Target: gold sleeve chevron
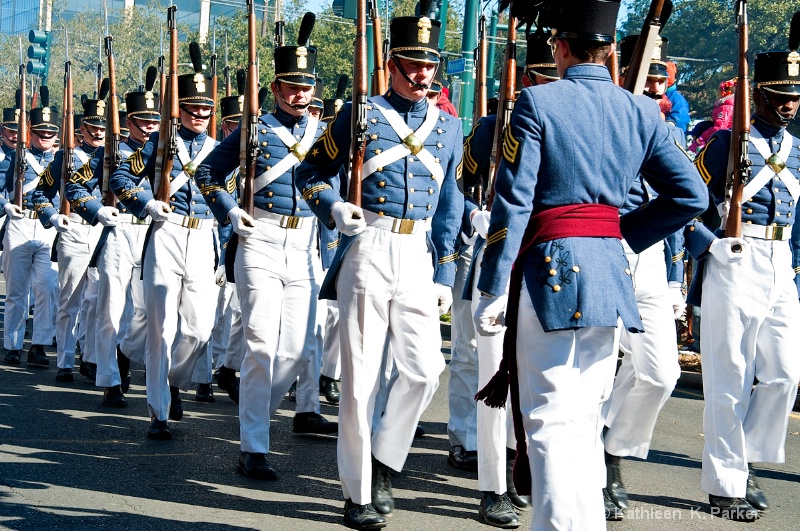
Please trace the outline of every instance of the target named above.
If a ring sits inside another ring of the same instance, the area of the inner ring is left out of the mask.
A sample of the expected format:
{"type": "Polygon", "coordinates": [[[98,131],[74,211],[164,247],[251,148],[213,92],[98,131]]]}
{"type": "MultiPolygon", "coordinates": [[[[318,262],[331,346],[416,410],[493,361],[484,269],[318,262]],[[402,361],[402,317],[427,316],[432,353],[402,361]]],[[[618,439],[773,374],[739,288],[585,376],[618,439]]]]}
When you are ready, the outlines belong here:
{"type": "Polygon", "coordinates": [[[234,173],[226,182],[226,191],[230,194],[232,195],[236,190],[237,182],[237,173],[234,173]]]}
{"type": "Polygon", "coordinates": [[[508,228],[504,228],[488,236],[486,242],[487,247],[504,239],[507,237],[508,228]]]}
{"type": "Polygon", "coordinates": [[[477,171],[478,165],[473,156],[471,152],[471,141],[474,136],[476,131],[482,124],[478,123],[472,130],[470,134],[467,138],[464,143],[463,158],[463,162],[465,166],[468,173],[474,175],[477,171]]]}
{"type": "Polygon", "coordinates": [[[339,238],[336,238],[338,239],[332,241],[327,244],[327,249],[330,250],[337,248],[340,242],[339,238]]]}
{"type": "Polygon", "coordinates": [[[464,160],[460,161],[456,168],[456,181],[461,180],[463,173],[463,161],[464,160]]]}
{"type": "Polygon", "coordinates": [[[333,125],[338,117],[338,112],[337,115],[328,127],[323,132],[315,142],[312,149],[307,158],[315,162],[322,149],[329,160],[333,160],[339,155],[339,148],[332,135],[333,125]]]}
{"type": "Polygon", "coordinates": [[[694,161],[694,164],[704,181],[708,185],[712,177],[712,176],[706,167],[705,162],[705,156],[707,152],[709,147],[718,138],[714,137],[707,143],[702,151],[698,155],[694,161]]]}
{"type": "Polygon", "coordinates": [[[505,129],[502,148],[503,156],[509,163],[515,163],[518,153],[519,145],[519,141],[514,137],[510,126],[507,125],[505,129]]]}
{"type": "Polygon", "coordinates": [[[800,274],[800,266],[796,266],[798,267],[794,267],[794,270],[796,274],[800,274]]]}
{"type": "Polygon", "coordinates": [[[449,255],[444,256],[437,261],[441,265],[458,260],[459,256],[459,252],[456,252],[449,255]]]}
{"type": "MultiPolygon", "coordinates": [[[[227,189],[215,184],[208,185],[204,185],[199,187],[200,193],[206,196],[212,193],[217,192],[227,191],[227,189]]],[[[226,185],[227,187],[227,182],[226,185]]]]}
{"type": "Polygon", "coordinates": [[[87,202],[92,200],[95,198],[92,196],[86,196],[84,197],[78,198],[77,200],[73,201],[70,202],[71,208],[77,210],[78,207],[85,202],[87,202]]]}
{"type": "Polygon", "coordinates": [[[317,185],[310,188],[304,191],[302,196],[304,200],[308,200],[312,198],[314,194],[320,192],[325,189],[332,188],[326,184],[320,184],[322,185],[317,185]]]}
{"type": "Polygon", "coordinates": [[[122,193],[118,194],[118,198],[121,202],[127,199],[135,194],[139,192],[143,192],[144,191],[144,187],[135,187],[137,188],[132,188],[128,190],[123,191],[122,193]]]}
{"type": "Polygon", "coordinates": [[[43,189],[46,187],[50,187],[54,185],[54,180],[49,165],[42,174],[38,183],[37,188],[43,189]]]}
{"type": "Polygon", "coordinates": [[[679,254],[675,255],[672,256],[672,262],[674,263],[678,263],[678,262],[683,260],[685,256],[685,251],[681,251],[679,254]]]}
{"type": "Polygon", "coordinates": [[[93,178],[93,172],[91,169],[89,164],[85,164],[70,175],[69,182],[73,184],[84,184],[93,178]]]}
{"type": "Polygon", "coordinates": [[[140,148],[131,155],[128,160],[130,163],[131,172],[135,175],[141,174],[145,167],[143,160],[142,153],[140,148]]]}

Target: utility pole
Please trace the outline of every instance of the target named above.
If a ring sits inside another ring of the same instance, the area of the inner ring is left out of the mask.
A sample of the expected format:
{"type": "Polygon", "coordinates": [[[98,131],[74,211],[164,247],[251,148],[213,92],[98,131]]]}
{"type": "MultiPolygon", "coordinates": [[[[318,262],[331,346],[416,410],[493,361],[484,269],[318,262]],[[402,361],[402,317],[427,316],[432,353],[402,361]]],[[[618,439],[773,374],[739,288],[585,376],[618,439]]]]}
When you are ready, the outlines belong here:
{"type": "Polygon", "coordinates": [[[477,37],[478,21],[480,13],[480,0],[465,0],[465,15],[463,27],[462,48],[462,55],[465,61],[465,71],[459,76],[462,82],[459,114],[464,134],[469,134],[472,128],[473,98],[475,79],[474,51],[477,45],[477,37]]]}

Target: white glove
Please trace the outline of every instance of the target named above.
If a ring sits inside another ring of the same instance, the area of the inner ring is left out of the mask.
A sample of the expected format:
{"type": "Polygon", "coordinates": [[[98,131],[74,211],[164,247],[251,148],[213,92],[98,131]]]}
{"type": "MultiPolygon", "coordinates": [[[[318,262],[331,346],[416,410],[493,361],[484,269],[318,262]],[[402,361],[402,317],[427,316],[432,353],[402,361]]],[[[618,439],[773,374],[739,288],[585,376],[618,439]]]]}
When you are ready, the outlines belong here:
{"type": "Polygon", "coordinates": [[[478,333],[483,336],[490,336],[497,335],[505,329],[505,313],[507,302],[507,295],[497,297],[486,294],[481,294],[478,304],[473,316],[475,328],[478,333]]]}
{"type": "Polygon", "coordinates": [[[475,209],[470,216],[471,223],[474,229],[483,239],[487,238],[490,222],[491,212],[489,211],[475,209]]]}
{"type": "Polygon", "coordinates": [[[675,320],[681,319],[684,315],[686,310],[686,302],[685,302],[682,290],[681,282],[671,281],[669,283],[669,299],[671,302],[675,320]]]}
{"type": "Polygon", "coordinates": [[[97,211],[96,216],[97,221],[104,226],[108,227],[112,227],[117,225],[119,218],[119,210],[116,208],[107,206],[103,206],[97,211]]]}
{"type": "Polygon", "coordinates": [[[146,211],[151,217],[154,222],[160,222],[167,221],[171,212],[170,206],[166,203],[154,199],[150,199],[145,206],[146,211]]]}
{"type": "Polygon", "coordinates": [[[741,261],[744,256],[748,244],[746,240],[742,238],[720,238],[713,241],[709,247],[708,251],[718,260],[724,264],[728,264],[741,261]],[[733,248],[738,245],[739,252],[734,252],[733,248]]]}
{"type": "Polygon", "coordinates": [[[334,221],[339,232],[347,236],[354,236],[364,231],[366,227],[366,223],[362,209],[348,202],[336,202],[331,207],[330,214],[334,221]]]}
{"type": "Polygon", "coordinates": [[[240,236],[247,238],[256,232],[256,221],[241,208],[235,207],[228,213],[228,217],[231,223],[233,230],[240,236]]]}
{"type": "Polygon", "coordinates": [[[22,209],[16,205],[10,202],[7,202],[3,209],[6,215],[11,219],[22,219],[24,216],[22,209]]]}
{"type": "Polygon", "coordinates": [[[215,274],[215,281],[219,287],[223,287],[227,284],[226,269],[224,264],[218,267],[215,274]]]}
{"type": "Polygon", "coordinates": [[[50,223],[58,232],[63,233],[69,231],[71,227],[71,225],[68,217],[64,215],[56,213],[57,214],[53,214],[49,220],[50,223]]]}
{"type": "Polygon", "coordinates": [[[436,283],[434,286],[435,293],[437,297],[438,302],[439,316],[443,315],[449,312],[453,302],[452,288],[440,283],[436,283]]]}

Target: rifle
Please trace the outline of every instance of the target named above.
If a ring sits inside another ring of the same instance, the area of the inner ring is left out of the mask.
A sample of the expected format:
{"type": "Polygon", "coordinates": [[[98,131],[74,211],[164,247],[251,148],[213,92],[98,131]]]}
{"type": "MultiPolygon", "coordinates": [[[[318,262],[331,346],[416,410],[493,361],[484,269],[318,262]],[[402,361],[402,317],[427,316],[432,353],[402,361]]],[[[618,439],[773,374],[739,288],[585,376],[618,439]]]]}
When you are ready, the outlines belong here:
{"type": "MultiPolygon", "coordinates": [[[[244,181],[242,200],[242,208],[251,216],[254,212],[254,183],[256,176],[256,162],[260,152],[258,141],[258,122],[260,107],[258,88],[257,42],[256,27],[255,0],[247,0],[248,62],[245,85],[244,98],[244,107],[245,113],[243,117],[246,121],[241,125],[240,152],[240,173],[243,177],[244,181]]],[[[283,22],[276,22],[276,44],[278,40],[278,33],[279,27],[282,41],[283,22]]]]}
{"type": "Polygon", "coordinates": [[[672,11],[672,2],[668,0],[652,0],[648,14],[645,19],[642,30],[636,44],[625,79],[624,88],[635,95],[643,94],[650,62],[657,39],[662,28],[672,11]]]}
{"type": "Polygon", "coordinates": [[[615,34],[613,45],[614,50],[607,60],[606,65],[610,73],[612,80],[615,85],[619,85],[619,58],[617,50],[617,39],[615,34]]]}
{"type": "Polygon", "coordinates": [[[140,62],[139,71],[139,81],[137,90],[140,92],[144,92],[144,85],[142,77],[143,71],[143,62],[141,54],[139,60],[140,58],[139,64],[140,62]]]}
{"type": "MultiPolygon", "coordinates": [[[[120,126],[118,108],[118,102],[116,90],[116,70],[112,44],[113,38],[110,34],[108,24],[108,14],[106,1],[104,0],[104,6],[106,26],[106,36],[104,40],[104,47],[108,65],[108,103],[106,107],[106,128],[103,167],[103,177],[101,188],[103,202],[104,206],[116,207],[117,199],[114,193],[110,190],[109,183],[111,176],[121,163],[120,144],[120,126]]],[[[140,78],[141,76],[141,62],[140,64],[140,78]]]]}
{"type": "Polygon", "coordinates": [[[225,89],[225,93],[226,97],[230,97],[232,92],[231,83],[231,70],[229,65],[228,56],[228,36],[226,32],[225,37],[225,65],[224,69],[225,89]]]}
{"type": "MultiPolygon", "coordinates": [[[[744,183],[749,179],[751,162],[748,158],[749,152],[750,116],[748,66],[747,55],[749,46],[748,37],[747,0],[737,0],[737,30],[739,34],[738,47],[738,62],[737,83],[735,91],[734,112],[731,143],[729,152],[726,188],[725,208],[724,213],[726,217],[724,233],[725,237],[741,237],[741,213],[744,183]]],[[[740,249],[733,248],[733,252],[741,252],[741,246],[734,245],[740,249]]]]}
{"type": "Polygon", "coordinates": [[[490,211],[494,197],[494,188],[500,153],[502,153],[505,130],[509,125],[515,102],[516,80],[517,60],[516,62],[517,17],[510,15],[514,8],[513,1],[509,10],[508,31],[504,60],[504,68],[502,72],[497,116],[495,127],[494,140],[489,163],[487,189],[487,207],[490,211]]]}
{"type": "Polygon", "coordinates": [[[18,91],[17,106],[19,110],[18,123],[18,137],[16,151],[16,182],[14,188],[13,202],[18,208],[23,208],[23,189],[25,181],[25,175],[27,168],[26,156],[28,143],[28,121],[26,109],[27,99],[27,93],[26,66],[22,52],[21,38],[19,44],[20,61],[19,72],[19,80],[20,88],[18,91]]]}
{"type": "Polygon", "coordinates": [[[74,161],[75,138],[74,131],[74,115],[73,92],[73,84],[71,70],[71,62],[69,58],[69,46],[68,33],[65,27],[65,55],[66,57],[65,64],[63,106],[63,111],[61,127],[61,147],[63,156],[61,172],[61,178],[59,191],[60,203],[60,213],[66,216],[70,215],[70,203],[66,199],[65,188],[75,170],[74,161]]]}
{"type": "Polygon", "coordinates": [[[210,60],[210,72],[212,80],[212,90],[211,97],[214,103],[214,107],[212,111],[207,132],[211,138],[216,139],[217,135],[217,111],[218,87],[217,62],[215,28],[215,23],[212,39],[212,54],[210,60]]]}
{"type": "Polygon", "coordinates": [[[478,30],[478,46],[475,53],[475,65],[476,73],[475,92],[474,96],[475,106],[473,112],[473,126],[481,118],[487,115],[487,101],[488,93],[486,80],[488,41],[486,37],[486,18],[484,14],[480,16],[478,30]]]}
{"type": "Polygon", "coordinates": [[[374,66],[372,84],[372,95],[380,95],[385,93],[388,88],[384,64],[383,43],[380,14],[376,6],[376,0],[368,0],[368,5],[367,7],[373,27],[373,41],[372,41],[374,57],[374,66]]]}
{"type": "Polygon", "coordinates": [[[351,130],[352,130],[350,179],[348,193],[348,201],[357,206],[361,207],[362,191],[362,169],[366,151],[367,131],[367,108],[368,88],[366,23],[367,15],[367,0],[357,0],[356,27],[356,34],[354,46],[354,61],[351,130]]]}
{"type": "Polygon", "coordinates": [[[172,5],[167,10],[169,41],[169,73],[165,89],[161,111],[161,119],[155,171],[153,176],[154,182],[152,187],[156,195],[156,199],[165,203],[169,204],[171,195],[170,188],[174,158],[177,154],[178,131],[179,121],[178,82],[178,35],[176,25],[176,15],[177,7],[172,5]]]}
{"type": "Polygon", "coordinates": [[[104,40],[101,38],[98,50],[98,61],[96,71],[96,82],[94,96],[96,100],[98,97],[103,78],[102,67],[103,56],[104,50],[104,40]]]}
{"type": "Polygon", "coordinates": [[[158,57],[159,85],[159,109],[163,108],[164,101],[164,97],[166,90],[165,56],[164,54],[163,39],[163,22],[160,26],[160,56],[158,57]]]}

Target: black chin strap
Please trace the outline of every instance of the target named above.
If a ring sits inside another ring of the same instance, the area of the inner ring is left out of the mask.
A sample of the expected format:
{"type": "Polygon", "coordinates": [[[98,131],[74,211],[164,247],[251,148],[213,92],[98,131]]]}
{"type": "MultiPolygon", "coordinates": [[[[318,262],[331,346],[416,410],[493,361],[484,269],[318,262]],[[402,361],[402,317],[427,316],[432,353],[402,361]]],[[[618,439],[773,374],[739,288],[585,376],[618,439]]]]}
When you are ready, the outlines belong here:
{"type": "Polygon", "coordinates": [[[143,140],[145,141],[141,143],[147,142],[147,141],[151,135],[152,134],[145,131],[138,125],[134,119],[130,119],[129,121],[143,136],[143,140]]]}
{"type": "Polygon", "coordinates": [[[767,92],[763,88],[759,88],[758,90],[762,97],[763,97],[769,108],[778,120],[781,126],[785,127],[793,120],[795,116],[797,111],[795,111],[789,119],[785,117],[774,108],[771,102],[767,92]]]}
{"type": "Polygon", "coordinates": [[[182,106],[181,105],[181,110],[185,112],[191,116],[192,117],[199,120],[209,120],[211,116],[211,112],[209,115],[205,116],[200,115],[192,112],[187,109],[186,107],[182,106]]]}
{"type": "Polygon", "coordinates": [[[283,96],[280,87],[281,80],[276,80],[276,83],[278,95],[285,105],[292,109],[297,110],[307,110],[311,103],[311,99],[305,104],[290,104],[283,96]]]}
{"type": "MultiPolygon", "coordinates": [[[[429,90],[432,84],[422,84],[412,80],[405,71],[400,63],[395,56],[392,56],[392,60],[398,70],[406,81],[411,84],[412,88],[420,89],[429,90]]],[[[435,78],[435,71],[434,76],[435,78]]]]}

